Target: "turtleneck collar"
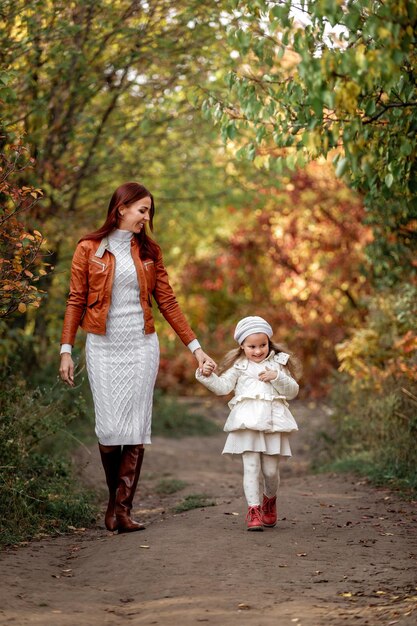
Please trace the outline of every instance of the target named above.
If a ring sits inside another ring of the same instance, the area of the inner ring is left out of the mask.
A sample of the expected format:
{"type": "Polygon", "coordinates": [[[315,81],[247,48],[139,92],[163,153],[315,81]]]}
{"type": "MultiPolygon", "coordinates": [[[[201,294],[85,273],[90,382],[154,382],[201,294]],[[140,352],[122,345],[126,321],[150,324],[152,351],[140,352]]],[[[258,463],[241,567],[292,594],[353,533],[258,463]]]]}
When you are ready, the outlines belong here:
{"type": "Polygon", "coordinates": [[[130,241],[134,235],[134,233],[130,231],[126,230],[116,229],[109,234],[109,238],[114,240],[121,241],[130,241]]]}

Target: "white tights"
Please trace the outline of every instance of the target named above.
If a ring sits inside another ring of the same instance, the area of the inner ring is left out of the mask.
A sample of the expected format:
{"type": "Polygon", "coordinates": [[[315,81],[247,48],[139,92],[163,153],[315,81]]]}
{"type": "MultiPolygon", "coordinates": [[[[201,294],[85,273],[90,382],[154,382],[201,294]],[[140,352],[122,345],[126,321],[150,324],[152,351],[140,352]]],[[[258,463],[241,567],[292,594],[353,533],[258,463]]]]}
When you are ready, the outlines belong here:
{"type": "Polygon", "coordinates": [[[280,455],[269,455],[259,452],[246,451],[242,453],[243,467],[244,472],[243,477],[243,487],[248,506],[256,506],[260,504],[260,479],[262,474],[263,482],[264,494],[270,498],[276,495],[280,483],[279,464],[280,455]]]}

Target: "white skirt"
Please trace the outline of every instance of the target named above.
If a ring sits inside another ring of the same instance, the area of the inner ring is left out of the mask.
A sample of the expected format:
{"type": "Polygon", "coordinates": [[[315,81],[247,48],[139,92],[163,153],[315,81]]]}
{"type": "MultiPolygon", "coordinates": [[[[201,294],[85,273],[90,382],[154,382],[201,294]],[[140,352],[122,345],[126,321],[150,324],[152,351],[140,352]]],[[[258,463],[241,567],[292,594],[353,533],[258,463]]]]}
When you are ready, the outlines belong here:
{"type": "Polygon", "coordinates": [[[100,443],[104,445],[134,445],[151,443],[151,431],[153,392],[159,364],[159,343],[156,333],[145,335],[132,325],[131,330],[127,324],[123,332],[118,333],[112,332],[105,335],[87,334],[86,349],[86,365],[95,408],[95,432],[100,443]]]}
{"type": "Polygon", "coordinates": [[[232,431],[228,434],[222,454],[241,454],[246,451],[261,452],[270,455],[279,455],[287,457],[292,456],[290,445],[290,434],[285,432],[268,432],[245,429],[232,431]]]}

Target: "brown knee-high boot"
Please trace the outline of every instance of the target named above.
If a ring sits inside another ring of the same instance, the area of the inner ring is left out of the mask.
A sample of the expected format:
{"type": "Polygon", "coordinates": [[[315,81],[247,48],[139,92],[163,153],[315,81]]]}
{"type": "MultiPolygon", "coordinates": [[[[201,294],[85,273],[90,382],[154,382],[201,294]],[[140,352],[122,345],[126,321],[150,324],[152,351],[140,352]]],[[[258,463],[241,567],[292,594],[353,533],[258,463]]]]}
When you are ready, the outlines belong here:
{"type": "Polygon", "coordinates": [[[105,446],[99,443],[99,448],[102,464],[105,472],[106,480],[109,492],[109,497],[107,509],[105,515],[105,526],[110,531],[115,531],[117,527],[115,512],[116,493],[118,485],[121,454],[121,446],[105,446]]]}
{"type": "Polygon", "coordinates": [[[130,513],[141,469],[144,453],[143,445],[124,445],[122,451],[119,473],[118,487],[116,497],[116,508],[115,506],[117,527],[119,533],[131,532],[145,529],[145,527],[131,519],[130,513]]]}

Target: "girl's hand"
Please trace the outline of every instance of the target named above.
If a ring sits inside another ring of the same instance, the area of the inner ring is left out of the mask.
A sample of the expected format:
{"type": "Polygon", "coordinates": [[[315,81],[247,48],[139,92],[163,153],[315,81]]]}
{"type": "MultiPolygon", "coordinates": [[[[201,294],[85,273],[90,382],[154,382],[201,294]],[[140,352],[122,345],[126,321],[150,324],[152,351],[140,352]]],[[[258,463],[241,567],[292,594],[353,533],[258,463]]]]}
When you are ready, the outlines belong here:
{"type": "Polygon", "coordinates": [[[70,353],[63,353],[61,356],[61,362],[59,372],[62,381],[69,385],[69,386],[74,387],[75,383],[74,382],[74,364],[70,353]]]}
{"type": "Polygon", "coordinates": [[[261,372],[258,376],[261,381],[266,383],[271,382],[271,381],[276,379],[278,374],[275,370],[271,370],[270,368],[266,367],[265,366],[265,370],[261,372]]]}
{"type": "Polygon", "coordinates": [[[200,372],[201,372],[203,376],[209,377],[212,374],[213,370],[213,366],[207,362],[203,364],[204,365],[200,368],[200,372]]]}
{"type": "Polygon", "coordinates": [[[217,364],[200,348],[198,348],[193,353],[198,362],[199,369],[201,373],[205,376],[210,376],[213,371],[217,368],[217,364]]]}

